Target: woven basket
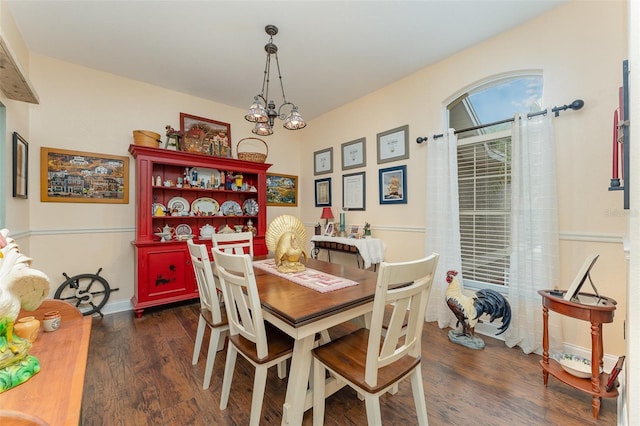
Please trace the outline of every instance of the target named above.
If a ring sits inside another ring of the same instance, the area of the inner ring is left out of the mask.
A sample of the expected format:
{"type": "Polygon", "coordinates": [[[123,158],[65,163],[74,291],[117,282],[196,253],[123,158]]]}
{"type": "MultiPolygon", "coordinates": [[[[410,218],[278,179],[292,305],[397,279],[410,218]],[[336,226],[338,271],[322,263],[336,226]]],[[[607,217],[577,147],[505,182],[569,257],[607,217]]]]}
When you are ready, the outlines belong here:
{"type": "Polygon", "coordinates": [[[258,138],[253,137],[244,138],[239,140],[236,146],[237,157],[241,160],[254,162],[261,163],[265,163],[268,153],[268,147],[267,143],[263,140],[258,138]],[[266,153],[254,152],[240,152],[240,143],[247,140],[256,140],[262,142],[266,149],[266,153]]]}
{"type": "Polygon", "coordinates": [[[133,134],[134,142],[137,145],[147,146],[154,147],[158,148],[161,142],[160,138],[162,136],[155,132],[147,130],[133,130],[133,134]]]}

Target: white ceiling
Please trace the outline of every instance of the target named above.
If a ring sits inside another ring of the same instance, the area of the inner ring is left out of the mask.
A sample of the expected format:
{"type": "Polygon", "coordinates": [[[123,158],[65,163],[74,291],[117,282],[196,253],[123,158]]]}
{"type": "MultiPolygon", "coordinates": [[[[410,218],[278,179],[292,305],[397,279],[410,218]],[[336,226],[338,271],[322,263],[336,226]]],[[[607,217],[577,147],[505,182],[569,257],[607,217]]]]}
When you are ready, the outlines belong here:
{"type": "MultiPolygon", "coordinates": [[[[422,68],[546,12],[568,0],[468,0],[384,1],[251,1],[125,0],[111,1],[89,0],[63,0],[28,1],[1,0],[8,4],[29,49],[40,54],[245,109],[250,105],[254,95],[260,92],[265,62],[264,46],[269,39],[263,28],[272,23],[280,29],[273,42],[277,45],[287,100],[296,103],[307,121],[404,77],[422,68]]],[[[278,104],[282,101],[277,78],[272,76],[270,95],[278,104]]]]}

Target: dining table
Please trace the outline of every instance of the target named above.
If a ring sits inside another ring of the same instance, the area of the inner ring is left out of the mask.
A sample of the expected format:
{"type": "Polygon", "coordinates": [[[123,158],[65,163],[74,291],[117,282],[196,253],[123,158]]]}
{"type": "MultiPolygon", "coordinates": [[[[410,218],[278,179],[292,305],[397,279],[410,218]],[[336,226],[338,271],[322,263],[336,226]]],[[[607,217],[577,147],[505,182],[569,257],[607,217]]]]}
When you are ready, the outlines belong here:
{"type": "MultiPolygon", "coordinates": [[[[312,389],[308,386],[312,360],[312,352],[318,332],[328,337],[327,330],[332,327],[357,318],[370,318],[377,281],[377,272],[308,258],[306,268],[357,282],[355,285],[326,292],[321,292],[294,282],[278,274],[254,267],[255,275],[264,318],[266,320],[295,339],[282,415],[282,425],[301,425],[306,410],[312,407],[312,389]]],[[[325,395],[329,396],[342,387],[333,378],[327,379],[325,395]]],[[[265,257],[255,257],[255,262],[265,257]]]]}

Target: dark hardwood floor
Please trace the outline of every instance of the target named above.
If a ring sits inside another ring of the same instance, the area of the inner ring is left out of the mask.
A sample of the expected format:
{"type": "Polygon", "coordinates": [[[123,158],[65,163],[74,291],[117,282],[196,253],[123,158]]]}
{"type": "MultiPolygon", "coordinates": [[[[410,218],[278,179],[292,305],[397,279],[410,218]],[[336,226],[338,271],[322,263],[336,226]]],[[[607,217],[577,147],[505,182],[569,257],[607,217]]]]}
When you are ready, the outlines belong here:
{"type": "MultiPolygon", "coordinates": [[[[108,315],[103,318],[94,318],[83,398],[82,425],[248,425],[254,369],[239,356],[227,410],[220,411],[219,404],[226,350],[217,354],[211,387],[202,391],[208,335],[207,331],[198,365],[192,367],[191,360],[198,317],[198,304],[185,304],[147,311],[139,319],[131,312],[108,315]]],[[[518,349],[509,349],[500,341],[485,337],[486,348],[477,352],[449,342],[446,330],[441,330],[433,322],[424,325],[422,372],[430,425],[616,425],[616,399],[603,399],[598,421],[591,416],[591,396],[575,390],[550,376],[548,388],[543,387],[539,355],[525,355],[518,349]]],[[[327,425],[366,425],[365,405],[350,388],[345,388],[327,399],[325,421],[327,425]]],[[[385,395],[381,400],[382,417],[385,425],[413,425],[417,423],[409,380],[404,380],[395,396],[385,395]]],[[[269,375],[263,406],[261,424],[268,425],[280,424],[282,406],[286,390],[286,380],[279,380],[273,368],[269,375]]],[[[304,425],[312,425],[312,412],[305,412],[304,425]]]]}

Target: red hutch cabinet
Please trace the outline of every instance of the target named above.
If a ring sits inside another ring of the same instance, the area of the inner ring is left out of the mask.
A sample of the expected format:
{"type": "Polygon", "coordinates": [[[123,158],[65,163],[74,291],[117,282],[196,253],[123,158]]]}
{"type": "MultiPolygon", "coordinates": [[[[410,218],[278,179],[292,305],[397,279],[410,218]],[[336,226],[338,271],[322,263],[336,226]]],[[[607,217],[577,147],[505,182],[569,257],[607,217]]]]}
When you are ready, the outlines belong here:
{"type": "Polygon", "coordinates": [[[178,239],[180,235],[191,234],[196,243],[205,243],[210,248],[212,240],[200,236],[200,229],[214,227],[217,232],[225,226],[232,228],[250,225],[254,227],[254,255],[267,255],[265,239],[266,224],[266,174],[270,164],[252,162],[149,147],[131,144],[129,150],[136,163],[136,234],[133,243],[135,250],[135,286],[132,301],[136,316],[140,318],[145,308],[185,300],[197,298],[198,293],[186,241],[178,239]],[[221,177],[242,175],[243,186],[236,186],[236,182],[221,182],[221,177]],[[198,174],[199,186],[186,185],[184,179],[189,171],[190,180],[194,171],[198,174]],[[173,238],[164,242],[158,234],[164,229],[171,229],[173,238]]]}

